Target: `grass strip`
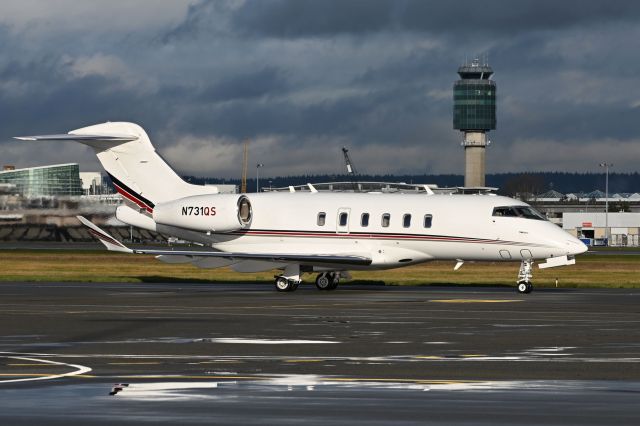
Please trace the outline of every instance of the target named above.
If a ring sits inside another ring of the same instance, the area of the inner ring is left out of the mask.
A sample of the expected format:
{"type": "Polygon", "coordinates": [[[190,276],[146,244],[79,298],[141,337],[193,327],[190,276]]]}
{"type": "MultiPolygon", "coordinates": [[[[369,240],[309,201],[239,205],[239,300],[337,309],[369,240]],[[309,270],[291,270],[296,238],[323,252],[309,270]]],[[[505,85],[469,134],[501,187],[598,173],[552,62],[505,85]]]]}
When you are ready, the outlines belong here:
{"type": "MultiPolygon", "coordinates": [[[[49,282],[198,282],[206,283],[225,282],[256,282],[271,283],[276,271],[243,274],[235,272],[228,268],[212,269],[200,269],[189,264],[166,264],[155,260],[153,256],[123,254],[89,250],[2,250],[0,254],[0,281],[49,282]]],[[[441,285],[514,286],[519,262],[468,262],[458,271],[453,271],[454,262],[437,261],[418,265],[383,271],[353,271],[353,283],[376,283],[390,285],[441,285]]],[[[542,270],[534,269],[534,282],[537,287],[555,287],[557,278],[559,287],[628,288],[640,288],[640,256],[628,255],[606,255],[591,254],[578,257],[576,265],[542,270]]],[[[315,275],[305,273],[304,282],[313,282],[315,275]]]]}

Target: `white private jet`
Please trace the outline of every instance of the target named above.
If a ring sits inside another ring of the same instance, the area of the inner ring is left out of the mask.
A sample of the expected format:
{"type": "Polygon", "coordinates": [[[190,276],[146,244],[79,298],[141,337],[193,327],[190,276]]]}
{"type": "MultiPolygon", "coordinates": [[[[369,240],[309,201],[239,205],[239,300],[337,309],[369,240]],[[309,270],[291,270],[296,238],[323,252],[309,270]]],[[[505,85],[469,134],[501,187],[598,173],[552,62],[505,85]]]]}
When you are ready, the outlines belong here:
{"type": "Polygon", "coordinates": [[[74,130],[66,134],[20,137],[16,139],[35,141],[75,141],[93,147],[99,160],[126,203],[115,210],[117,219],[130,225],[202,244],[210,249],[202,251],[130,249],[83,217],[77,217],[109,250],[137,254],[150,254],[167,263],[189,263],[202,268],[230,267],[239,272],[254,272],[278,269],[283,272],[274,278],[277,291],[292,291],[298,287],[303,273],[317,272],[316,287],[325,290],[335,289],[341,277],[348,277],[348,270],[389,269],[436,260],[456,260],[456,270],[466,261],[521,261],[516,287],[520,293],[531,293],[532,264],[536,260],[547,260],[540,268],[575,264],[575,256],[588,250],[583,243],[556,226],[524,202],[495,195],[438,195],[431,192],[424,194],[350,193],[317,192],[311,184],[309,192],[275,192],[248,194],[218,194],[214,187],[189,184],[180,178],[160,156],[141,127],[128,122],[109,122],[74,130]]]}

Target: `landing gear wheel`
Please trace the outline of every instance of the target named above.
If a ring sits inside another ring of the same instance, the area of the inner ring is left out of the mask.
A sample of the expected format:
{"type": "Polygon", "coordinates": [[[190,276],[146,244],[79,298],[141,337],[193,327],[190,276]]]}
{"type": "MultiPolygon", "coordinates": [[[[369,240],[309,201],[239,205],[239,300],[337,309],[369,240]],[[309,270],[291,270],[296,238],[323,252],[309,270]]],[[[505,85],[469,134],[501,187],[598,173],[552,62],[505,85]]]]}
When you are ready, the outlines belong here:
{"type": "Polygon", "coordinates": [[[517,282],[517,289],[520,294],[526,294],[530,293],[533,289],[533,285],[531,284],[533,263],[533,259],[523,259],[519,270],[517,282]]]}
{"type": "Polygon", "coordinates": [[[531,282],[523,281],[518,283],[518,285],[517,289],[520,294],[529,294],[533,290],[533,286],[531,282]]]}
{"type": "Polygon", "coordinates": [[[317,276],[316,281],[316,287],[320,290],[327,290],[331,288],[332,282],[332,281],[329,274],[325,273],[322,273],[317,276]]]}
{"type": "Polygon", "coordinates": [[[520,282],[519,284],[518,282],[517,290],[520,294],[524,294],[527,293],[528,286],[526,282],[520,282]]]}
{"type": "Polygon", "coordinates": [[[340,274],[338,273],[331,273],[330,276],[331,283],[330,284],[329,290],[333,290],[336,289],[339,283],[340,279],[340,274]]]}
{"type": "Polygon", "coordinates": [[[287,292],[295,290],[297,288],[297,284],[296,284],[292,281],[282,276],[278,276],[280,277],[276,277],[275,283],[276,289],[277,291],[282,292],[287,292]]]}

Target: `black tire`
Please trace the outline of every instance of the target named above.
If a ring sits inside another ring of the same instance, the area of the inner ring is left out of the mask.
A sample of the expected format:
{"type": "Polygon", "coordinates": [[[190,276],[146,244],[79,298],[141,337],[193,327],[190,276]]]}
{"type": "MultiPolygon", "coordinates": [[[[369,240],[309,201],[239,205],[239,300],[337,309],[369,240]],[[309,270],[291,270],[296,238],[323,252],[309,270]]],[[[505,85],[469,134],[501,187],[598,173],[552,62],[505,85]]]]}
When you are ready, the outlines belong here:
{"type": "Polygon", "coordinates": [[[528,289],[531,287],[531,284],[527,282],[523,281],[518,283],[517,288],[518,293],[522,294],[526,294],[530,292],[532,290],[528,289]]]}
{"type": "Polygon", "coordinates": [[[332,281],[329,275],[330,274],[322,273],[317,276],[316,281],[316,287],[320,290],[329,290],[331,287],[332,281]]]}
{"type": "Polygon", "coordinates": [[[292,291],[294,285],[292,281],[288,280],[284,277],[277,277],[275,280],[275,286],[277,291],[282,292],[287,292],[292,291]]]}

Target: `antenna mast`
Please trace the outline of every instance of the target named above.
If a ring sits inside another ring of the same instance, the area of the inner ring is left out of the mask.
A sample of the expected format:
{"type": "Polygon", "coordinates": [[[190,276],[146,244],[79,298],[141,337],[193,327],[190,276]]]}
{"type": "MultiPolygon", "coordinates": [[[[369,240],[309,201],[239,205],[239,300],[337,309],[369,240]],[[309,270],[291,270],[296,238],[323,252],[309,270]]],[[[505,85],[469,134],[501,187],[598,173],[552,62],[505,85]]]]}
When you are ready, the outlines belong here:
{"type": "Polygon", "coordinates": [[[243,147],[243,159],[242,168],[241,189],[240,193],[246,193],[247,191],[247,179],[248,157],[248,145],[249,141],[245,139],[243,147]]]}
{"type": "Polygon", "coordinates": [[[351,161],[351,160],[348,154],[348,149],[345,147],[343,147],[342,150],[347,170],[347,174],[348,174],[351,180],[354,192],[358,192],[358,185],[356,179],[357,171],[356,173],[355,167],[351,161]]]}

